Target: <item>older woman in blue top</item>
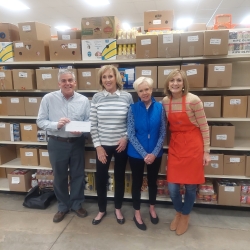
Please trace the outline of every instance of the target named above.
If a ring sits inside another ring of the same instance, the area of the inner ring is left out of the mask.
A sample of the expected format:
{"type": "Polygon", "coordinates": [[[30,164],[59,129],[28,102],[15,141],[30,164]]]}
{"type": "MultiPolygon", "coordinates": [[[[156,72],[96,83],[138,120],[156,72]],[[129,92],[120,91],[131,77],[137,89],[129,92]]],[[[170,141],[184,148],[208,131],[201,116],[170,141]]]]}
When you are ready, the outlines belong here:
{"type": "Polygon", "coordinates": [[[137,92],[140,100],[136,103],[131,105],[129,109],[127,122],[128,130],[128,137],[129,141],[128,146],[128,151],[129,161],[132,172],[132,191],[133,207],[135,210],[134,218],[133,219],[137,227],[141,230],[146,230],[146,226],[141,218],[140,207],[141,190],[143,179],[144,165],[147,164],[147,175],[148,181],[149,201],[150,205],[149,212],[151,221],[153,224],[157,224],[159,220],[155,210],[155,206],[157,190],[157,185],[156,183],[161,162],[163,151],[162,147],[166,132],[165,114],[164,109],[161,103],[154,101],[156,100],[152,97],[153,85],[153,80],[150,78],[144,77],[140,77],[134,82],[133,87],[137,92]]]}

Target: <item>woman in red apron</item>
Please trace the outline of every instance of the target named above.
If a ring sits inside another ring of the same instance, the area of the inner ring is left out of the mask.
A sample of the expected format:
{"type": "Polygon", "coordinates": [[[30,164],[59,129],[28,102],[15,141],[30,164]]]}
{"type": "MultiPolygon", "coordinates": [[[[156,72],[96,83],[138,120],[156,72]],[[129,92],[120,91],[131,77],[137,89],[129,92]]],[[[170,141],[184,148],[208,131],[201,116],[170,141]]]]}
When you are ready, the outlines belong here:
{"type": "Polygon", "coordinates": [[[170,230],[175,231],[178,236],[186,232],[188,228],[189,216],[195,200],[197,183],[198,184],[204,183],[204,165],[208,164],[210,160],[209,151],[210,151],[209,146],[210,142],[209,137],[209,130],[202,103],[199,97],[188,92],[188,82],[185,72],[181,70],[173,70],[166,79],[165,92],[168,96],[163,99],[163,104],[165,109],[169,124],[171,135],[168,153],[168,159],[167,174],[168,186],[170,194],[176,213],[174,220],[170,223],[170,230]],[[180,192],[180,184],[185,184],[185,193],[184,204],[182,201],[182,196],[180,192]]]}

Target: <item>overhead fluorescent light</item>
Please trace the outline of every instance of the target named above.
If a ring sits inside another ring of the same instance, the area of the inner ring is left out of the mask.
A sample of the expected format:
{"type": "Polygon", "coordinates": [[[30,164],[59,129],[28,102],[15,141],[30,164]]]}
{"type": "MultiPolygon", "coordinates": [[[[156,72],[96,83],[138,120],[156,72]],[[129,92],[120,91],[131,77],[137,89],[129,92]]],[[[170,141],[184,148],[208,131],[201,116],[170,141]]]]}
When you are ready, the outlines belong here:
{"type": "Polygon", "coordinates": [[[189,18],[184,18],[182,19],[178,19],[176,23],[176,28],[179,29],[183,29],[187,27],[191,24],[193,23],[193,19],[189,18]]]}
{"type": "Polygon", "coordinates": [[[240,25],[241,24],[250,24],[250,15],[246,17],[241,21],[240,25]]]}
{"type": "Polygon", "coordinates": [[[131,27],[129,23],[124,22],[123,24],[122,22],[122,27],[124,30],[128,30],[132,28],[131,27]]]}
{"type": "Polygon", "coordinates": [[[68,26],[55,26],[56,29],[60,31],[64,31],[70,29],[70,27],[68,26]]]}
{"type": "Polygon", "coordinates": [[[1,6],[8,9],[12,11],[20,11],[28,9],[31,9],[20,1],[18,0],[0,0],[0,6],[1,6]]]}
{"type": "Polygon", "coordinates": [[[110,4],[109,0],[85,0],[86,3],[92,6],[102,6],[110,4]]]}

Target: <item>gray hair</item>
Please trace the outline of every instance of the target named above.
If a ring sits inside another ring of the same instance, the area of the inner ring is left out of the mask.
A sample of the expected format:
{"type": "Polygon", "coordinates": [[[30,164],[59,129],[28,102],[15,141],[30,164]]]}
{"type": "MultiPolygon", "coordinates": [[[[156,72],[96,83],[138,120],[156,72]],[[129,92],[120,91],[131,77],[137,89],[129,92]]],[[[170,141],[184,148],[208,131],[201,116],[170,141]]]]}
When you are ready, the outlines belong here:
{"type": "Polygon", "coordinates": [[[60,82],[60,79],[61,75],[67,74],[71,74],[73,78],[74,82],[76,79],[74,72],[69,69],[59,69],[58,76],[58,82],[60,82]]]}
{"type": "Polygon", "coordinates": [[[143,83],[144,82],[148,83],[149,86],[152,90],[153,88],[153,79],[148,77],[139,77],[138,80],[137,78],[133,84],[133,88],[137,91],[139,85],[143,83]]]}

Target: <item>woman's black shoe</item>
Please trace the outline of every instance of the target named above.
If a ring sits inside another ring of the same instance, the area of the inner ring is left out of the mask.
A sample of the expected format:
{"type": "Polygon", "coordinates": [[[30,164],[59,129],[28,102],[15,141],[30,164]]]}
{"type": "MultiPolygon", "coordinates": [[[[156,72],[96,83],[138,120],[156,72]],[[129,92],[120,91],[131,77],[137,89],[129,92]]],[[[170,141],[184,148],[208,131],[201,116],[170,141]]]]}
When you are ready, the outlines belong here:
{"type": "Polygon", "coordinates": [[[105,218],[106,214],[106,210],[105,213],[103,215],[101,219],[97,220],[93,219],[92,222],[93,225],[98,225],[102,220],[104,216],[105,218]]]}
{"type": "Polygon", "coordinates": [[[153,218],[150,212],[149,211],[151,222],[154,224],[158,224],[159,220],[158,216],[156,214],[156,218],[153,218]]]}
{"type": "Polygon", "coordinates": [[[145,231],[146,230],[146,226],[142,220],[143,224],[139,224],[136,219],[134,215],[134,218],[133,219],[138,229],[145,231]]]}
{"type": "Polygon", "coordinates": [[[124,224],[125,222],[125,218],[121,219],[119,219],[117,218],[116,211],[114,211],[115,217],[116,215],[116,219],[119,225],[120,224],[124,224]]]}

